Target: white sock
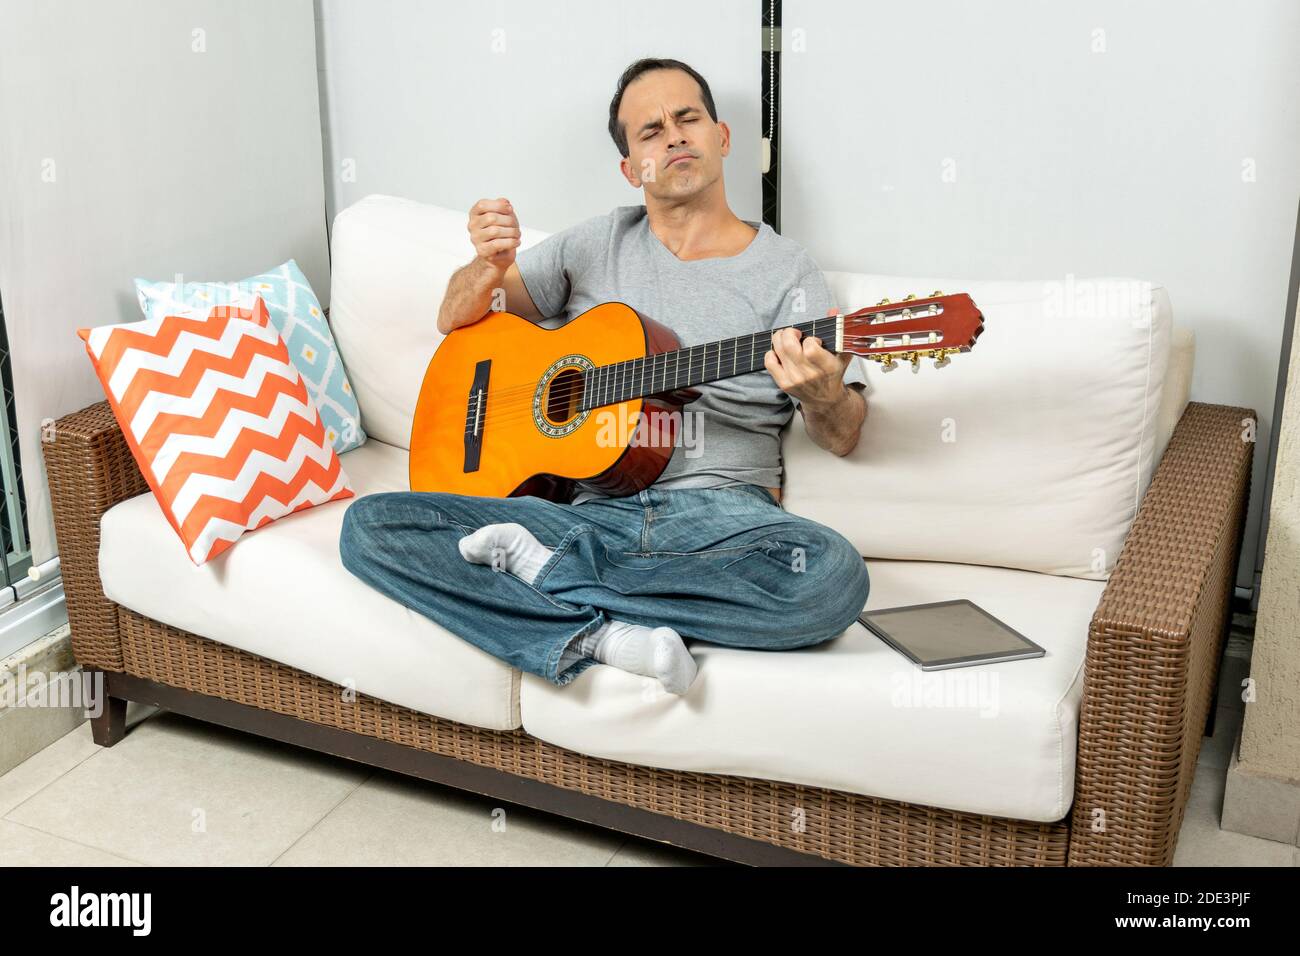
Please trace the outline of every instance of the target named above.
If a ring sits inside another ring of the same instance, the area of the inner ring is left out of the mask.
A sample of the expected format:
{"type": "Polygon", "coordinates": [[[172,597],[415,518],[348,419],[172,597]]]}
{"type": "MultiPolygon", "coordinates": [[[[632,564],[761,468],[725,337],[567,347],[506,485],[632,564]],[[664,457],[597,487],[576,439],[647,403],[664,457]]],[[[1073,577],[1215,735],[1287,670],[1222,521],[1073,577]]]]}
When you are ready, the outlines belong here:
{"type": "Polygon", "coordinates": [[[679,695],[684,694],[697,675],[697,666],[680,636],[674,629],[666,627],[651,627],[608,619],[601,627],[575,643],[574,648],[580,656],[587,656],[632,673],[659,679],[667,692],[679,695]]]}
{"type": "Polygon", "coordinates": [[[462,557],[469,562],[488,565],[497,571],[505,571],[531,584],[554,552],[540,543],[528,529],[517,523],[498,523],[485,526],[459,540],[458,545],[462,557]]]}

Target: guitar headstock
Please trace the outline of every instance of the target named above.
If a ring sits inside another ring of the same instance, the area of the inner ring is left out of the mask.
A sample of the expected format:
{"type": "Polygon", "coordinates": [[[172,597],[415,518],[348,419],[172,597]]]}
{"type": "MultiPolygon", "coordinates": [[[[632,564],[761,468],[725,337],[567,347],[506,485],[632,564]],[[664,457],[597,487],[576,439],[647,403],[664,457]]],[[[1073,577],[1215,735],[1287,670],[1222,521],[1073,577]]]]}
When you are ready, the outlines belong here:
{"type": "Polygon", "coordinates": [[[899,360],[910,362],[914,372],[918,370],[921,358],[933,358],[937,369],[950,363],[949,355],[970,350],[983,330],[983,316],[968,294],[963,293],[948,295],[936,291],[929,296],[919,298],[912,294],[895,303],[885,298],[877,304],[844,315],[842,350],[881,363],[883,372],[892,371],[899,360]]]}

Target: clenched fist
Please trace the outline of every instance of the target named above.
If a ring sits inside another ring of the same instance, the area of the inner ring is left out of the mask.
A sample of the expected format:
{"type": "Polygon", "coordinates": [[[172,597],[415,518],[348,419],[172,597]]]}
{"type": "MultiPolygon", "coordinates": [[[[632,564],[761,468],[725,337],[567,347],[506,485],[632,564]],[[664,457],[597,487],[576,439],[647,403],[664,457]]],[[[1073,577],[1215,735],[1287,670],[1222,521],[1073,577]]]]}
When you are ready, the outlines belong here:
{"type": "Polygon", "coordinates": [[[509,201],[502,197],[495,199],[479,199],[470,210],[467,227],[478,258],[490,264],[503,275],[514,261],[521,234],[518,220],[509,201]]]}

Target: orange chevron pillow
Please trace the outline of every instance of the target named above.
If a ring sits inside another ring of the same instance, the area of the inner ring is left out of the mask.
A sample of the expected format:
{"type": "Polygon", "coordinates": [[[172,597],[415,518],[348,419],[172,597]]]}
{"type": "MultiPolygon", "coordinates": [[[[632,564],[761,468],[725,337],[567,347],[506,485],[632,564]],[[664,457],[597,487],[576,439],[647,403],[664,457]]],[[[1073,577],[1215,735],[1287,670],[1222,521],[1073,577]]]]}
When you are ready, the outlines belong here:
{"type": "Polygon", "coordinates": [[[244,534],[292,512],[354,495],[318,411],[259,295],[228,305],[183,310],[155,319],[78,330],[130,448],[161,507],[197,567],[222,553],[244,534]]]}

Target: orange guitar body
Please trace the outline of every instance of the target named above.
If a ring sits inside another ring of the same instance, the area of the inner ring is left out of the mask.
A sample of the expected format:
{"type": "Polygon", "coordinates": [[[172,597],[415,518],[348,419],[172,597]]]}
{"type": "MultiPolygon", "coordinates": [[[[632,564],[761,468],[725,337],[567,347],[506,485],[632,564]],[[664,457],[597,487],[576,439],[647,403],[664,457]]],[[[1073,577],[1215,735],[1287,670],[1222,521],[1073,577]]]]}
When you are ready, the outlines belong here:
{"type": "Polygon", "coordinates": [[[410,462],[410,489],[492,497],[532,495],[563,502],[571,500],[574,479],[584,479],[607,494],[623,496],[648,488],[662,473],[673,453],[681,406],[700,394],[688,388],[660,396],[646,396],[582,411],[577,405],[582,393],[580,376],[585,369],[631,360],[680,347],[674,333],[622,303],[610,302],[594,307],[558,329],[546,329],[509,312],[495,312],[473,324],[456,329],[442,341],[425,374],[413,419],[410,462]],[[654,423],[654,441],[631,440],[641,423],[654,423]]]}

